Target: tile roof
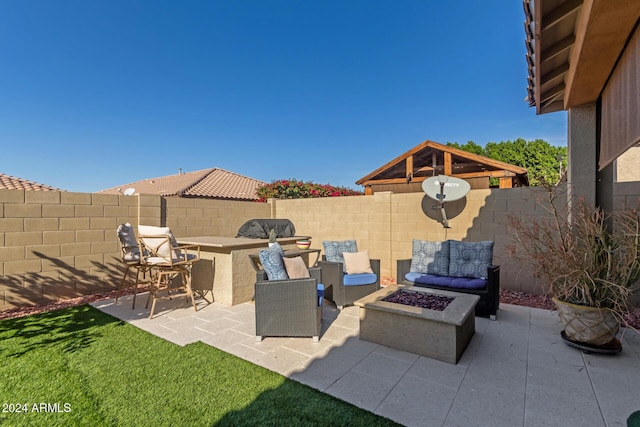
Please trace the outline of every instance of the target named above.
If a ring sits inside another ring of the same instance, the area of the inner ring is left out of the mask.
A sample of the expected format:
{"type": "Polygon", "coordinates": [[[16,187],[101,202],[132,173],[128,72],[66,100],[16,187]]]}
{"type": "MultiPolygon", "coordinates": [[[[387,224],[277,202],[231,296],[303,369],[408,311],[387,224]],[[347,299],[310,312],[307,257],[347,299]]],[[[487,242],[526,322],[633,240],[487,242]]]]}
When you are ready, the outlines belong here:
{"type": "Polygon", "coordinates": [[[0,173],[0,189],[28,190],[33,191],[62,191],[60,189],[42,184],[27,180],[0,173]]]}
{"type": "Polygon", "coordinates": [[[129,188],[135,188],[136,192],[142,194],[154,194],[165,196],[194,197],[239,200],[253,200],[257,198],[256,193],[257,188],[267,183],[218,168],[210,168],[191,172],[182,172],[178,174],[146,179],[126,184],[97,192],[104,194],[118,194],[129,188]]]}

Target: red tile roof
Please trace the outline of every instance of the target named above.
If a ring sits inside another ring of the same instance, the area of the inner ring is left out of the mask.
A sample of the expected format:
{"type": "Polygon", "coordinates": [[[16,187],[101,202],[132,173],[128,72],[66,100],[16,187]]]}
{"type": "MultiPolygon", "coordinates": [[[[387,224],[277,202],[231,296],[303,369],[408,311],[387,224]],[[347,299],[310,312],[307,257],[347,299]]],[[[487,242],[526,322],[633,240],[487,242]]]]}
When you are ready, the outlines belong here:
{"type": "Polygon", "coordinates": [[[267,183],[218,168],[210,168],[191,172],[183,172],[178,174],[141,180],[97,192],[104,194],[116,194],[124,192],[128,188],[134,188],[137,193],[144,194],[154,194],[165,196],[194,197],[239,200],[253,200],[257,198],[256,193],[257,188],[267,183]]]}
{"type": "Polygon", "coordinates": [[[19,190],[42,191],[62,191],[60,189],[42,184],[27,180],[15,177],[0,173],[0,189],[15,189],[19,190]]]}

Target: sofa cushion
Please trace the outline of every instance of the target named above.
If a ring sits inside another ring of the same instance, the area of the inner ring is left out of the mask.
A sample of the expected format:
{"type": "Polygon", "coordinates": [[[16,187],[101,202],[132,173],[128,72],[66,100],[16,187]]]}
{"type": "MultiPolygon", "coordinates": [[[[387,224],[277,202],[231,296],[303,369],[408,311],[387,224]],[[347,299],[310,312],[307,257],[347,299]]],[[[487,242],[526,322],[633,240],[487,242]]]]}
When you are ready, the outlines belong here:
{"type": "Polygon", "coordinates": [[[371,267],[369,255],[368,250],[363,251],[354,253],[346,252],[343,253],[345,269],[347,274],[362,274],[366,273],[373,274],[373,271],[371,267]]]}
{"type": "Polygon", "coordinates": [[[377,274],[364,273],[366,274],[345,274],[343,277],[343,286],[352,286],[369,285],[377,282],[377,274]]]}
{"type": "Polygon", "coordinates": [[[357,245],[355,240],[348,240],[344,241],[323,241],[322,243],[324,248],[325,256],[326,261],[342,263],[343,265],[343,272],[346,272],[344,261],[343,253],[346,252],[350,253],[354,253],[358,252],[357,245]]]}
{"type": "Polygon", "coordinates": [[[439,242],[428,241],[413,239],[412,256],[410,271],[413,272],[446,276],[449,274],[450,254],[450,246],[449,241],[439,242]]]}
{"type": "Polygon", "coordinates": [[[487,279],[487,268],[491,266],[493,261],[493,251],[494,241],[468,242],[456,241],[452,240],[450,243],[450,253],[449,276],[458,277],[467,277],[483,279],[487,279]]]}
{"type": "Polygon", "coordinates": [[[408,273],[405,277],[407,280],[416,284],[432,285],[456,289],[486,289],[489,280],[474,278],[466,278],[416,273],[408,273]]]}
{"type": "Polygon", "coordinates": [[[278,243],[274,243],[272,246],[259,252],[259,259],[264,269],[267,274],[268,280],[287,280],[289,278],[285,269],[283,259],[283,251],[281,247],[278,243]]]}
{"type": "Polygon", "coordinates": [[[317,286],[318,306],[321,307],[323,302],[324,295],[325,289],[323,284],[319,283],[318,282],[317,286]]]}
{"type": "Polygon", "coordinates": [[[291,258],[283,258],[284,265],[288,276],[291,279],[296,279],[309,278],[310,276],[307,266],[304,260],[299,256],[291,258]]]}

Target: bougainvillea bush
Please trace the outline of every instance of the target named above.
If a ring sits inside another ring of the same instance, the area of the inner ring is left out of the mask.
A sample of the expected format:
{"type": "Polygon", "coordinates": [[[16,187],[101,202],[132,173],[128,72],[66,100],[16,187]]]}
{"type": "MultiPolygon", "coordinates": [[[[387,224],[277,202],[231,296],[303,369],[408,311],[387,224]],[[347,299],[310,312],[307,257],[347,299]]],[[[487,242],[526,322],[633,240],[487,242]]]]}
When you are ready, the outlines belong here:
{"type": "Polygon", "coordinates": [[[286,199],[309,198],[332,197],[349,196],[362,195],[363,192],[344,187],[333,186],[328,184],[318,184],[310,182],[305,182],[294,179],[277,180],[258,188],[257,193],[260,202],[264,202],[270,198],[282,198],[286,199]]]}

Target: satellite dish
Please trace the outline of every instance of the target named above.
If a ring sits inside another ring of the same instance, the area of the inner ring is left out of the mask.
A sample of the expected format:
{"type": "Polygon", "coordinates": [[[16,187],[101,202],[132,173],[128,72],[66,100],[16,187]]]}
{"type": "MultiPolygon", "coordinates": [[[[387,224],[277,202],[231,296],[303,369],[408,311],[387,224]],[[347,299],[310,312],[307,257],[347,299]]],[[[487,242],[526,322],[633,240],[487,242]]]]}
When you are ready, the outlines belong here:
{"type": "Polygon", "coordinates": [[[123,193],[124,195],[129,196],[134,195],[136,191],[135,188],[131,187],[126,189],[125,190],[123,193]]]}
{"type": "Polygon", "coordinates": [[[422,186],[423,190],[428,197],[439,202],[439,206],[433,208],[435,209],[439,207],[441,211],[443,227],[449,228],[449,222],[445,208],[445,202],[449,202],[458,200],[464,198],[470,189],[470,184],[464,180],[457,178],[444,175],[431,177],[423,181],[422,186]]]}
{"type": "Polygon", "coordinates": [[[454,201],[464,198],[470,190],[470,184],[466,181],[462,179],[444,175],[437,175],[429,178],[423,181],[422,186],[423,191],[431,198],[442,203],[454,201]]]}

